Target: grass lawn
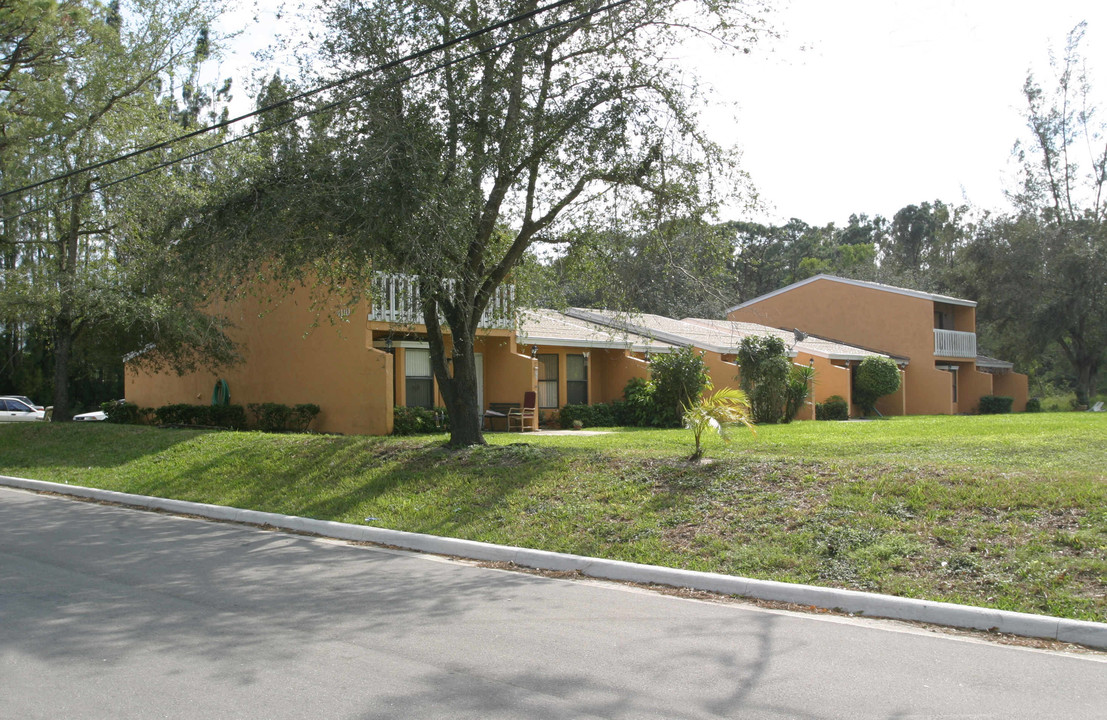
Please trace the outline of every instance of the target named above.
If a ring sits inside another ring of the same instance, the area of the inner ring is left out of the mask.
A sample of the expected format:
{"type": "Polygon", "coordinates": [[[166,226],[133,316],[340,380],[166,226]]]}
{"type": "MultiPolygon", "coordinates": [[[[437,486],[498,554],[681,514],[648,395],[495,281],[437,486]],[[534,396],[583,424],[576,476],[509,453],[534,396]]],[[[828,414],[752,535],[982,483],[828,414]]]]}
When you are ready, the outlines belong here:
{"type": "Polygon", "coordinates": [[[627,429],[596,437],[490,434],[488,447],[455,452],[442,448],[444,437],[382,438],[167,430],[102,424],[0,426],[0,473],[130,492],[357,523],[425,533],[753,577],[863,590],[1107,622],[1107,414],[1044,413],[1029,415],[897,418],[883,421],[838,423],[803,422],[739,432],[730,446],[709,438],[707,464],[690,464],[691,432],[627,429]]]}

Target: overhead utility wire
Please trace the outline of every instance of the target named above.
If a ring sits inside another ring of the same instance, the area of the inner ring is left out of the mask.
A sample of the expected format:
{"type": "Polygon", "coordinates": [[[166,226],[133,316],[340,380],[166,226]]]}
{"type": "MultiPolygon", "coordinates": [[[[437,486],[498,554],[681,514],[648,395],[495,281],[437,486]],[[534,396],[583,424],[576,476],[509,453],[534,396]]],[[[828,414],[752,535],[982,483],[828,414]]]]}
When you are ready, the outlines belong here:
{"type": "Polygon", "coordinates": [[[217,130],[299,101],[359,79],[397,67],[520,22],[571,3],[578,0],[559,0],[487,26],[483,27],[453,39],[331,82],[233,118],[137,149],[121,155],[85,166],[30,184],[0,193],[0,198],[30,190],[86,172],[104,167],[156,150],[167,148],[179,142],[217,130]]]}
{"type": "MultiPolygon", "coordinates": [[[[608,4],[541,27],[533,31],[506,40],[489,47],[449,60],[392,82],[377,86],[365,92],[352,95],[300,113],[281,121],[176,158],[159,163],[130,175],[99,184],[93,189],[98,191],[202,155],[232,144],[279,128],[309,116],[332,109],[374,90],[397,86],[411,80],[528,39],[632,2],[634,0],[617,0],[608,4]]],[[[50,206],[76,198],[81,194],[76,193],[44,205],[2,218],[7,221],[46,210],[50,206]]]]}

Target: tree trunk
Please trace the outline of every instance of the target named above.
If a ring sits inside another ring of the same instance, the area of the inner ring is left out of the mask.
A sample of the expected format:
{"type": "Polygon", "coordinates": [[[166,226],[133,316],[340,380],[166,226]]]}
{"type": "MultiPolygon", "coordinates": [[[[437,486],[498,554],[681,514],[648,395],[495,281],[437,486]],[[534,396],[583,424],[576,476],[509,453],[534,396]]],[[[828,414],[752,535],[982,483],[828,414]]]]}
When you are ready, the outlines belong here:
{"type": "Polygon", "coordinates": [[[71,323],[68,318],[58,317],[55,323],[54,382],[54,390],[52,422],[66,422],[72,419],[68,389],[69,369],[73,337],[71,323]]]}
{"type": "Polygon", "coordinates": [[[1098,389],[1098,380],[1097,363],[1086,360],[1077,366],[1077,385],[1076,389],[1077,401],[1080,405],[1089,406],[1091,405],[1098,389]]]}
{"type": "Polygon", "coordinates": [[[449,364],[446,359],[444,334],[438,315],[438,306],[433,295],[435,286],[429,282],[421,288],[424,320],[426,326],[432,367],[442,395],[450,415],[450,447],[463,447],[486,444],[482,430],[482,409],[477,406],[477,385],[474,349],[475,327],[470,325],[465,314],[455,311],[449,319],[453,345],[449,364]]]}
{"type": "Polygon", "coordinates": [[[52,421],[65,422],[72,420],[68,384],[71,353],[76,333],[74,319],[74,301],[73,297],[77,267],[80,233],[80,216],[82,203],[91,186],[91,179],[85,179],[82,191],[71,200],[66,224],[58,229],[61,240],[57,258],[58,268],[59,306],[55,320],[54,405],[52,421]]]}

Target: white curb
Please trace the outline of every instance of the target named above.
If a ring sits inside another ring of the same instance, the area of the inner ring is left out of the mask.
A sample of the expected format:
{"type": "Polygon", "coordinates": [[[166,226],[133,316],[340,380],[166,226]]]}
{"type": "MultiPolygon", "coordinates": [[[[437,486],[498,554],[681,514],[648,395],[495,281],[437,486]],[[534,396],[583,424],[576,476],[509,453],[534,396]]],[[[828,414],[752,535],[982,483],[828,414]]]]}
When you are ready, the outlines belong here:
{"type": "Polygon", "coordinates": [[[542,570],[575,571],[594,578],[673,586],[841,611],[868,616],[925,622],[940,625],[1051,639],[1107,650],[1107,624],[939,602],[677,569],[457,539],[206,504],[159,498],[0,475],[0,485],[40,492],[50,492],[131,506],[233,522],[260,525],[351,541],[372,543],[429,553],[493,562],[504,562],[542,570]]]}

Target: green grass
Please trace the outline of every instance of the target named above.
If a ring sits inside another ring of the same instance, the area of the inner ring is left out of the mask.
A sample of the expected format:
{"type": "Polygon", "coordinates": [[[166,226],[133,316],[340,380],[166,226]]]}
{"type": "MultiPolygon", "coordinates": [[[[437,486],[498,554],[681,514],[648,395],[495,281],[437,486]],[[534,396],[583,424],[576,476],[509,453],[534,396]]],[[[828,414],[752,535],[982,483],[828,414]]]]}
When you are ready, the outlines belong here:
{"type": "Polygon", "coordinates": [[[690,431],[625,430],[598,436],[489,435],[490,446],[455,452],[442,448],[444,437],[379,438],[167,430],[105,425],[0,425],[0,473],[332,520],[372,524],[396,529],[754,577],[864,590],[1107,622],[1107,416],[1082,412],[1032,415],[896,418],[882,422],[797,423],[737,433],[731,446],[708,440],[708,464],[687,463],[692,447],[690,431]]]}

